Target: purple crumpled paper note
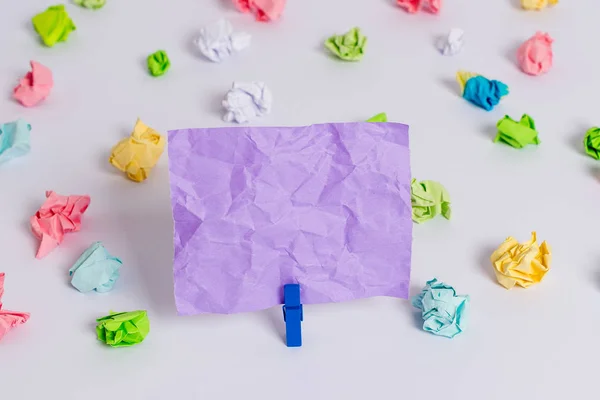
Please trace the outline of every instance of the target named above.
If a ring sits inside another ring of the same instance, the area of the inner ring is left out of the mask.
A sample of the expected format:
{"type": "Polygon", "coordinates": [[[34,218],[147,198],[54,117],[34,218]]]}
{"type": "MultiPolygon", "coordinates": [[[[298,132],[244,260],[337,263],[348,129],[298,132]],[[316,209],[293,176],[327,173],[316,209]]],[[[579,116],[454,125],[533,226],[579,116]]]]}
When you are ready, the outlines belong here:
{"type": "Polygon", "coordinates": [[[397,123],[361,123],[320,124],[302,127],[237,127],[169,130],[168,143],[171,196],[174,225],[174,279],[176,304],[179,315],[247,312],[268,308],[283,303],[283,284],[300,283],[302,304],[338,302],[375,296],[390,296],[407,298],[410,275],[412,231],[408,126],[397,123]]]}

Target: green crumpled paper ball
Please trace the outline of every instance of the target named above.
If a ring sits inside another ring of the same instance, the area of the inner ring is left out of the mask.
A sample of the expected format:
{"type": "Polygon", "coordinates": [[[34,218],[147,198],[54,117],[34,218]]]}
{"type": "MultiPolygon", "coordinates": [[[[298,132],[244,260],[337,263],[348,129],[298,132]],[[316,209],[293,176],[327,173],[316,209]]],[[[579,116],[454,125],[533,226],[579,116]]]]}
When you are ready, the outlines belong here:
{"type": "Polygon", "coordinates": [[[376,122],[374,123],[381,122],[388,122],[387,116],[385,112],[383,112],[375,115],[364,122],[376,122]]]}
{"type": "Polygon", "coordinates": [[[152,76],[162,76],[170,67],[170,61],[167,54],[164,50],[159,50],[154,53],[148,56],[147,61],[149,71],[152,76]]]}
{"type": "Polygon", "coordinates": [[[586,133],[584,140],[584,149],[586,153],[591,157],[597,160],[600,160],[600,128],[596,127],[591,127],[586,133]]]}
{"type": "Polygon", "coordinates": [[[34,16],[32,19],[32,23],[34,28],[41,38],[45,45],[51,47],[58,42],[66,41],[70,33],[76,29],[76,27],[66,11],[64,5],[59,5],[51,6],[43,12],[34,16]]]}
{"type": "Polygon", "coordinates": [[[149,332],[150,328],[146,310],[138,310],[138,311],[115,313],[111,312],[108,316],[97,319],[97,323],[96,330],[98,339],[113,347],[122,347],[131,346],[142,342],[149,332]]]}
{"type": "Polygon", "coordinates": [[[367,41],[367,38],[361,33],[359,28],[355,27],[343,35],[333,35],[325,41],[325,47],[342,60],[351,61],[360,61],[363,56],[367,41]]]}
{"type": "Polygon", "coordinates": [[[425,180],[417,183],[416,179],[412,179],[411,184],[411,192],[412,218],[414,222],[419,223],[427,221],[440,214],[445,218],[449,220],[451,216],[450,197],[448,192],[439,182],[425,180]]]}
{"type": "Polygon", "coordinates": [[[106,4],[106,0],[74,0],[74,3],[82,7],[96,10],[101,8],[106,4]]]}
{"type": "Polygon", "coordinates": [[[527,114],[523,114],[520,121],[516,121],[506,115],[497,122],[498,133],[494,140],[494,143],[499,142],[506,144],[514,148],[520,149],[530,144],[535,145],[541,144],[533,118],[527,114]]]}

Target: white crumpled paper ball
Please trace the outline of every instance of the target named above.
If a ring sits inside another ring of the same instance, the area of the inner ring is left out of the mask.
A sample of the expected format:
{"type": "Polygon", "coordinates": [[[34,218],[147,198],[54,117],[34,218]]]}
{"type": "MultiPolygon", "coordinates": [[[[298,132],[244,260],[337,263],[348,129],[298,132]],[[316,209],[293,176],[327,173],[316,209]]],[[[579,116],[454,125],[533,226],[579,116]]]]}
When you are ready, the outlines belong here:
{"type": "Polygon", "coordinates": [[[272,106],[272,95],[270,91],[263,82],[258,82],[242,83],[234,82],[232,88],[228,92],[222,104],[227,111],[223,118],[227,122],[245,123],[257,117],[260,117],[269,113],[272,106]]]}
{"type": "Polygon", "coordinates": [[[202,54],[210,60],[214,62],[219,62],[234,53],[241,51],[250,45],[251,41],[251,36],[244,32],[238,32],[234,33],[232,26],[227,20],[221,19],[213,23],[202,28],[198,37],[194,42],[202,54]]]}
{"type": "Polygon", "coordinates": [[[454,55],[460,52],[463,46],[464,42],[464,33],[461,29],[455,28],[450,30],[450,31],[446,37],[440,39],[438,43],[438,48],[443,55],[454,55]]]}

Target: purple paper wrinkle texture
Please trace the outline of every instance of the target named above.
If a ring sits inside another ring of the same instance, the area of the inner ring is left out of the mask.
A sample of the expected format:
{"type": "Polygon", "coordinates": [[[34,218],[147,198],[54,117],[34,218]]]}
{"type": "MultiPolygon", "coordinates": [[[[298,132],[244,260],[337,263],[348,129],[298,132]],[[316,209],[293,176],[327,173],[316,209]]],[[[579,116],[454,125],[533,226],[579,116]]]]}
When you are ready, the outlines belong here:
{"type": "Polygon", "coordinates": [[[168,142],[171,196],[174,225],[174,278],[176,305],[180,315],[204,313],[234,313],[265,309],[283,303],[283,284],[300,283],[302,304],[338,302],[375,296],[389,296],[407,298],[410,274],[412,231],[408,126],[396,123],[333,123],[299,127],[245,127],[169,130],[168,142]]]}

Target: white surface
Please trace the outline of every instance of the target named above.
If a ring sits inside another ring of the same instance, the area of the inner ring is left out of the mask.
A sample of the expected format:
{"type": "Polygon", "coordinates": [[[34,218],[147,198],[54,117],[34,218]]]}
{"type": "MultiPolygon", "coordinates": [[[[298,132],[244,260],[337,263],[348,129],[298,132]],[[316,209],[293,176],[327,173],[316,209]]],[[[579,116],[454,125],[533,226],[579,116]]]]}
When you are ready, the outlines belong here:
{"type": "Polygon", "coordinates": [[[31,321],[8,334],[0,344],[0,398],[5,399],[285,399],[539,399],[592,398],[597,385],[598,333],[600,326],[600,251],[595,227],[600,217],[600,163],[583,155],[580,143],[587,128],[598,123],[598,53],[594,47],[600,31],[597,21],[600,5],[596,0],[565,1],[540,13],[520,11],[515,0],[448,0],[439,17],[428,14],[407,15],[390,0],[290,0],[282,20],[273,24],[258,23],[221,0],[110,0],[104,9],[93,12],[69,4],[68,10],[78,27],[67,43],[48,48],[41,46],[29,23],[31,16],[56,2],[45,0],[0,0],[3,19],[0,25],[0,118],[8,121],[23,117],[33,125],[31,154],[0,167],[0,269],[6,272],[5,308],[32,312],[31,321]],[[280,307],[247,315],[176,317],[171,283],[172,231],[166,152],[146,183],[131,183],[106,162],[112,145],[131,131],[137,116],[161,132],[177,128],[223,126],[220,102],[233,81],[264,80],[274,93],[274,111],[254,125],[302,125],[320,122],[364,120],[381,111],[410,126],[413,176],[443,182],[453,198],[453,220],[440,219],[415,227],[411,295],[435,275],[471,297],[471,325],[465,333],[451,341],[421,332],[409,301],[387,298],[305,307],[304,347],[288,350],[281,340],[283,326],[280,307]],[[494,281],[488,259],[491,251],[509,235],[526,240],[533,229],[554,248],[553,268],[540,286],[506,291],[494,281]],[[29,231],[28,220],[43,201],[46,188],[65,194],[89,193],[93,199],[81,232],[69,235],[62,246],[42,261],[34,259],[37,243],[29,231]],[[82,251],[96,239],[124,261],[122,276],[111,293],[82,295],[70,286],[67,271],[82,251]],[[148,309],[152,330],[144,343],[129,349],[110,349],[95,340],[94,319],[112,310],[148,309]],[[253,34],[252,48],[217,64],[204,60],[193,48],[200,27],[221,17],[229,18],[235,29],[253,34]],[[475,108],[459,98],[453,74],[461,67],[507,82],[512,91],[492,113],[475,108]],[[555,66],[546,77],[527,77],[514,65],[515,48],[538,30],[547,31],[555,38],[555,66]],[[43,105],[27,110],[9,98],[14,83],[26,72],[30,58],[49,66],[55,74],[55,90],[43,105]],[[496,121],[506,114],[518,119],[524,111],[534,116],[543,144],[520,151],[492,142],[496,121]],[[366,55],[359,64],[333,60],[321,49],[324,38],[359,25],[369,39],[366,55]],[[458,56],[443,58],[435,47],[436,38],[457,25],[465,30],[465,47],[458,56]],[[145,69],[146,55],[164,48],[172,60],[172,68],[163,78],[150,78],[145,69]]]}

